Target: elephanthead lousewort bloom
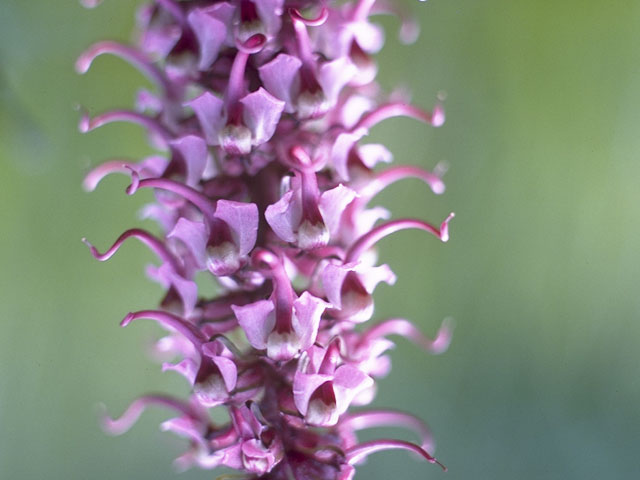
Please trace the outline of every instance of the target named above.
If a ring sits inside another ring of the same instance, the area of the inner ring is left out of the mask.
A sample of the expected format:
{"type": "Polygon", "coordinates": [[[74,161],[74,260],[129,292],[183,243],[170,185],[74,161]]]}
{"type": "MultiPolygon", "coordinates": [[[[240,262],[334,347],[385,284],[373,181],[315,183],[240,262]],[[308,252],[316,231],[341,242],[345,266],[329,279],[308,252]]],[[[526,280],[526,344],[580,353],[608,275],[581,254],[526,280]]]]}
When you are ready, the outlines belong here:
{"type": "Polygon", "coordinates": [[[371,454],[384,449],[406,449],[433,463],[431,435],[423,421],[395,410],[349,410],[372,402],[376,380],[390,371],[390,335],[405,336],[431,353],[442,353],[450,342],[451,326],[445,322],[434,340],[427,339],[409,320],[392,318],[367,326],[374,311],[373,293],[378,282],[395,283],[390,267],[377,261],[375,249],[378,240],[402,229],[421,229],[446,243],[452,213],[436,227],[419,219],[390,219],[387,210],[369,204],[388,185],[406,178],[419,178],[437,195],[445,190],[440,176],[412,165],[377,169],[393,157],[383,145],[363,142],[371,127],[393,116],[407,116],[437,128],[445,121],[440,104],[427,112],[383,93],[375,82],[377,68],[373,55],[383,46],[383,31],[369,20],[372,15],[397,14],[401,20],[400,38],[411,42],[418,28],[394,0],[321,1],[313,0],[157,0],[139,10],[136,47],[105,40],[92,46],[80,56],[75,67],[82,74],[103,54],[116,55],[134,66],[155,84],[153,91],[141,91],[133,110],[115,110],[92,117],[83,112],[79,127],[84,133],[111,122],[133,122],[147,129],[150,145],[162,153],[135,162],[109,161],[89,172],[83,186],[92,191],[108,173],[129,175],[128,195],[151,188],[156,200],[143,213],[160,224],[161,235],[135,228],[125,231],[103,254],[85,240],[93,256],[104,262],[131,238],[144,243],[159,258],[148,274],[167,291],[159,308],[128,313],[121,326],[143,319],[156,321],[167,333],[154,347],[168,361],[162,368],[182,374],[191,387],[189,399],[149,394],[134,401],[120,419],[103,418],[106,431],[116,434],[126,431],[147,406],[162,406],[176,413],[161,426],[188,440],[188,450],[175,461],[177,468],[230,466],[253,479],[309,480],[352,479],[355,466],[371,454]],[[398,425],[415,431],[422,440],[420,445],[397,439],[357,440],[359,429],[398,425]],[[210,276],[219,287],[215,298],[199,296],[196,275],[210,276]],[[228,412],[228,424],[214,424],[209,413],[214,407],[228,412]]]}

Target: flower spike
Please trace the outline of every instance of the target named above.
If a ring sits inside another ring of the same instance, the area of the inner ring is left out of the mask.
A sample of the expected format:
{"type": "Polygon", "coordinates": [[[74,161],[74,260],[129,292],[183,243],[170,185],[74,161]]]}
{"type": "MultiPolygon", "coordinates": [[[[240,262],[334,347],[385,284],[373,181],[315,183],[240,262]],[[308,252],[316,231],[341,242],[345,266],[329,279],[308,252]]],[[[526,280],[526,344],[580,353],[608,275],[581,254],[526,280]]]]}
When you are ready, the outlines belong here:
{"type": "MultiPolygon", "coordinates": [[[[145,244],[159,259],[146,273],[164,289],[160,306],[128,313],[119,324],[124,327],[141,319],[153,320],[165,333],[151,349],[162,370],[181,374],[190,390],[183,400],[160,394],[144,395],[133,402],[120,418],[102,417],[103,428],[112,435],[128,431],[147,407],[160,405],[176,413],[160,426],[188,442],[184,452],[173,462],[177,469],[227,467],[249,480],[353,480],[357,466],[372,453],[389,449],[406,450],[447,470],[432,454],[435,442],[427,425],[415,416],[391,410],[351,411],[352,407],[369,405],[377,393],[377,379],[391,372],[392,336],[402,336],[432,355],[444,352],[451,342],[453,323],[446,318],[434,339],[424,335],[416,325],[403,318],[376,319],[374,291],[381,282],[394,286],[397,275],[372,252],[379,240],[405,229],[423,230],[446,243],[453,212],[438,226],[419,219],[394,219],[386,208],[369,206],[375,196],[394,183],[406,179],[420,179],[436,196],[445,192],[440,166],[429,172],[417,165],[378,167],[393,162],[393,153],[383,145],[364,141],[373,127],[391,117],[408,117],[438,128],[446,116],[440,103],[429,112],[385,94],[376,79],[378,68],[375,55],[384,45],[385,33],[371,16],[392,14],[400,19],[400,40],[414,41],[418,29],[413,17],[392,0],[148,0],[138,16],[135,47],[105,40],[90,47],[76,60],[77,73],[86,73],[99,55],[114,55],[134,66],[155,85],[154,92],[143,90],[135,98],[135,109],[111,110],[93,117],[83,110],[78,127],[83,133],[113,122],[133,123],[144,128],[156,153],[138,161],[118,156],[88,171],[82,186],[90,192],[110,173],[130,175],[126,195],[151,188],[154,202],[145,206],[141,216],[159,223],[153,234],[139,228],[126,229],[105,252],[83,239],[95,259],[106,262],[131,237],[145,244]],[[359,431],[376,427],[401,427],[417,437],[416,444],[396,438],[359,442],[359,431]],[[218,426],[209,419],[213,407],[227,412],[229,420],[218,426]]],[[[101,0],[80,0],[85,6],[95,7],[101,0]]]]}

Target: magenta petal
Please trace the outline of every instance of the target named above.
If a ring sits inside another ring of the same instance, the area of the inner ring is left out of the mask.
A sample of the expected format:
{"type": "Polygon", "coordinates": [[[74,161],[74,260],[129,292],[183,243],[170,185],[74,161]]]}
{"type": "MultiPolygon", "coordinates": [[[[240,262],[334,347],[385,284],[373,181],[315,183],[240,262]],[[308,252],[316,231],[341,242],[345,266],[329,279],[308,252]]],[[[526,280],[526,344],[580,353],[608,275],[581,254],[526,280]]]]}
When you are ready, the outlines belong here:
{"type": "Polygon", "coordinates": [[[189,249],[197,263],[199,269],[206,269],[206,246],[208,239],[208,233],[204,224],[199,221],[192,221],[180,216],[172,231],[167,236],[167,238],[175,238],[183,242],[185,246],[189,249]]]}
{"type": "Polygon", "coordinates": [[[203,9],[195,8],[188,14],[188,21],[192,28],[198,41],[200,54],[198,65],[199,70],[207,70],[217,58],[220,49],[227,35],[227,29],[225,24],[214,16],[203,9]]]}
{"type": "Polygon", "coordinates": [[[296,242],[296,237],[295,232],[300,224],[302,213],[301,203],[298,195],[294,196],[294,191],[290,190],[282,196],[280,200],[274,204],[270,205],[266,208],[265,214],[266,220],[278,237],[287,242],[296,242]]]}
{"type": "Polygon", "coordinates": [[[244,105],[243,116],[244,123],[252,131],[252,145],[257,146],[263,144],[273,136],[284,107],[285,102],[276,98],[261,87],[255,92],[251,93],[239,100],[244,105]]]}
{"type": "Polygon", "coordinates": [[[225,357],[220,356],[216,356],[211,358],[212,360],[218,368],[222,376],[226,388],[229,393],[235,388],[237,381],[237,369],[236,365],[233,360],[225,357]]]}
{"type": "Polygon", "coordinates": [[[355,397],[362,391],[373,386],[373,379],[357,368],[349,364],[345,364],[337,368],[334,374],[333,387],[336,400],[336,407],[339,415],[345,412],[355,397]]]}
{"type": "Polygon", "coordinates": [[[184,279],[182,276],[178,275],[170,265],[164,263],[158,267],[151,266],[147,269],[147,273],[166,288],[173,286],[183,302],[184,316],[190,316],[197,302],[198,290],[197,285],[192,281],[184,279]]]}
{"type": "Polygon", "coordinates": [[[354,269],[354,263],[341,265],[330,263],[324,269],[321,276],[324,292],[327,298],[334,308],[341,309],[342,303],[341,289],[347,274],[354,269]]]}
{"type": "Polygon", "coordinates": [[[201,138],[195,135],[187,135],[171,141],[169,143],[182,157],[186,165],[187,174],[186,183],[190,186],[194,186],[198,184],[201,179],[206,166],[208,151],[205,141],[201,138]]]}
{"type": "Polygon", "coordinates": [[[298,73],[303,63],[296,57],[282,53],[273,60],[259,68],[259,74],[265,88],[272,94],[286,103],[285,112],[292,113],[294,109],[293,105],[297,94],[299,90],[299,78],[298,73]]]}
{"type": "Polygon", "coordinates": [[[358,150],[359,156],[365,166],[371,169],[381,162],[384,163],[391,163],[393,159],[393,155],[384,145],[378,144],[367,144],[359,146],[358,150]]]}
{"type": "Polygon", "coordinates": [[[270,472],[273,468],[283,457],[283,451],[282,444],[278,442],[266,447],[261,439],[250,439],[242,443],[242,455],[244,467],[250,472],[260,475],[270,472]]]}
{"type": "Polygon", "coordinates": [[[231,305],[231,307],[250,344],[255,348],[261,350],[267,348],[267,338],[274,328],[275,324],[275,315],[272,313],[275,307],[273,302],[269,300],[262,300],[254,303],[242,306],[231,305]]]}
{"type": "Polygon", "coordinates": [[[218,134],[223,127],[226,120],[223,115],[223,110],[224,104],[222,100],[206,90],[204,93],[185,104],[189,106],[193,109],[197,117],[208,144],[215,145],[219,144],[218,134]]]}
{"type": "Polygon", "coordinates": [[[347,163],[349,153],[355,144],[369,132],[364,128],[359,128],[352,132],[345,132],[338,135],[331,150],[330,158],[334,168],[340,177],[344,180],[350,180],[347,163]]]}
{"type": "Polygon", "coordinates": [[[376,287],[381,281],[391,285],[395,284],[396,280],[396,276],[387,264],[373,267],[365,266],[359,266],[355,269],[359,275],[359,279],[362,283],[368,293],[372,294],[376,287]]]}
{"type": "Polygon", "coordinates": [[[215,216],[224,221],[228,225],[237,244],[240,256],[245,256],[252,250],[256,243],[259,220],[259,212],[256,204],[238,202],[226,200],[219,200],[217,204],[215,216]]]}
{"type": "Polygon", "coordinates": [[[177,435],[194,441],[204,447],[206,443],[204,436],[206,433],[206,425],[204,425],[200,422],[196,422],[192,419],[187,417],[178,417],[167,420],[160,425],[161,431],[169,431],[177,435]]]}
{"type": "Polygon", "coordinates": [[[377,53],[382,48],[384,41],[384,31],[378,26],[363,20],[362,22],[351,23],[350,28],[357,43],[366,53],[377,53]]]}
{"type": "Polygon", "coordinates": [[[331,375],[307,374],[297,372],[294,377],[293,389],[294,401],[297,409],[302,415],[306,415],[311,397],[318,387],[327,382],[332,380],[331,375]]]}
{"type": "Polygon", "coordinates": [[[169,371],[174,371],[184,376],[191,385],[195,384],[195,379],[197,374],[198,366],[197,362],[191,359],[186,358],[175,364],[167,363],[163,363],[162,368],[162,372],[169,371]]]}
{"type": "Polygon", "coordinates": [[[293,304],[294,314],[292,320],[293,328],[300,340],[300,350],[306,350],[315,342],[321,316],[324,311],[330,304],[312,295],[306,290],[293,304]]]}
{"type": "Polygon", "coordinates": [[[319,202],[319,208],[325,224],[332,236],[335,235],[340,225],[340,221],[342,214],[349,203],[358,195],[350,188],[341,184],[336,187],[323,193],[320,197],[319,202]]]}
{"type": "Polygon", "coordinates": [[[358,70],[348,57],[340,57],[338,59],[325,63],[320,67],[318,75],[318,80],[326,97],[329,101],[331,105],[335,104],[342,89],[354,76],[358,70]]]}

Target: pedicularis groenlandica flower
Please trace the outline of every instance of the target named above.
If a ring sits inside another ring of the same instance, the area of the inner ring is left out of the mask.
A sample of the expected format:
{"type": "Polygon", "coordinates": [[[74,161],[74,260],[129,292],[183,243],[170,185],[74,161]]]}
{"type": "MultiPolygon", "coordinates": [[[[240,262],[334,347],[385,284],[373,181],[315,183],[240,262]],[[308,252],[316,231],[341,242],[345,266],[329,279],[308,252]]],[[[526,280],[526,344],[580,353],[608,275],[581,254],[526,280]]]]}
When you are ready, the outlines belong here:
{"type": "Polygon", "coordinates": [[[151,395],[141,397],[117,420],[104,417],[105,428],[114,434],[127,430],[147,406],[160,405],[177,413],[161,427],[188,439],[189,449],[175,461],[178,468],[228,466],[254,479],[311,480],[352,479],[355,466],[373,452],[386,449],[409,449],[434,464],[432,438],[425,424],[415,417],[392,410],[349,411],[349,407],[369,404],[375,395],[375,379],[390,372],[390,335],[405,336],[434,354],[447,349],[451,331],[446,322],[432,341],[408,321],[396,318],[358,327],[373,317],[373,293],[378,282],[394,283],[395,277],[388,265],[378,265],[374,246],[382,238],[401,229],[421,229],[447,242],[449,216],[437,227],[416,219],[389,220],[387,210],[369,204],[384,187],[404,178],[420,178],[437,195],[445,190],[440,176],[412,165],[375,169],[393,158],[383,145],[363,142],[371,127],[393,116],[408,116],[437,128],[445,119],[439,104],[429,113],[381,91],[375,81],[377,66],[372,56],[383,46],[383,31],[369,20],[371,15],[396,14],[401,18],[400,38],[410,42],[417,32],[413,22],[393,0],[361,0],[335,3],[312,0],[157,0],[139,10],[137,47],[106,41],[94,45],[78,58],[76,69],[84,74],[98,55],[113,54],[132,64],[153,82],[155,91],[140,91],[134,110],[117,110],[91,117],[84,114],[79,127],[84,132],[112,122],[134,122],[146,128],[151,145],[163,153],[134,162],[109,161],[87,175],[84,188],[92,191],[104,176],[117,172],[131,176],[127,194],[151,188],[156,200],[143,213],[160,224],[161,236],[136,228],[124,232],[104,254],[85,241],[96,259],[107,260],[131,237],[141,241],[157,255],[160,264],[149,269],[149,275],[167,291],[159,308],[128,313],[120,325],[151,318],[168,332],[154,347],[174,362],[162,366],[183,375],[191,387],[190,399],[151,395]],[[415,430],[422,440],[420,445],[392,438],[359,443],[356,433],[363,428],[400,425],[415,430]],[[194,277],[204,271],[219,287],[215,298],[200,297],[194,277]],[[214,424],[209,414],[213,408],[227,409],[228,424],[214,424]]]}

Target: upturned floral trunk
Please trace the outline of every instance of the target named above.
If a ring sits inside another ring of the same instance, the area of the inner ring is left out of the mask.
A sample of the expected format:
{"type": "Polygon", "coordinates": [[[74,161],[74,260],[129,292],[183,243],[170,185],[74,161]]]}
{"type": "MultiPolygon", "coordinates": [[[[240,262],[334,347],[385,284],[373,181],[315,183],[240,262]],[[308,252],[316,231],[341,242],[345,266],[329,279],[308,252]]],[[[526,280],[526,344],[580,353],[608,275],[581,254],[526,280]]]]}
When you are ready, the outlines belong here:
{"type": "Polygon", "coordinates": [[[383,46],[383,31],[369,20],[371,15],[394,14],[401,18],[400,39],[413,41],[418,28],[401,7],[401,0],[364,0],[334,3],[304,0],[259,0],[199,1],[158,0],[139,9],[136,47],[105,41],[94,45],[78,58],[76,69],[83,74],[102,53],[116,55],[140,70],[156,87],[138,94],[135,109],[111,111],[92,117],[84,113],[79,126],[83,133],[111,122],[133,122],[146,128],[151,145],[162,153],[131,163],[110,160],[87,174],[84,187],[92,191],[108,173],[130,175],[129,196],[142,189],[152,189],[156,201],[144,209],[144,215],[157,221],[163,234],[157,236],[136,227],[125,232],[103,254],[86,241],[94,257],[104,262],[130,238],[140,240],[156,254],[160,263],[147,271],[166,291],[159,308],[126,314],[122,327],[143,318],[155,321],[168,332],[155,346],[158,354],[170,360],[161,367],[181,374],[192,388],[188,399],[151,395],[139,397],[119,419],[103,418],[106,431],[116,434],[126,431],[149,405],[163,406],[177,413],[161,427],[187,439],[189,449],[174,462],[178,468],[231,466],[253,479],[310,480],[352,479],[355,466],[375,451],[405,448],[434,463],[432,438],[425,424],[413,416],[391,410],[350,410],[373,401],[376,379],[389,373],[390,334],[407,337],[433,354],[446,350],[452,332],[446,321],[434,340],[427,339],[409,320],[394,318],[368,325],[374,313],[373,291],[379,282],[394,283],[396,277],[386,264],[378,264],[375,247],[380,239],[401,229],[421,229],[446,242],[451,214],[438,227],[417,219],[390,219],[388,210],[370,205],[376,194],[392,183],[407,178],[421,179],[436,195],[445,191],[440,175],[412,166],[379,166],[392,161],[392,154],[383,145],[364,142],[371,127],[390,117],[409,116],[436,128],[444,123],[444,112],[438,104],[429,113],[383,92],[375,82],[377,67],[372,56],[383,46]],[[378,426],[401,426],[414,430],[422,440],[419,445],[393,438],[359,443],[357,431],[378,426]],[[195,276],[216,282],[218,295],[207,299],[199,294],[195,276]],[[229,422],[223,425],[212,423],[209,409],[227,409],[229,422]]]}

